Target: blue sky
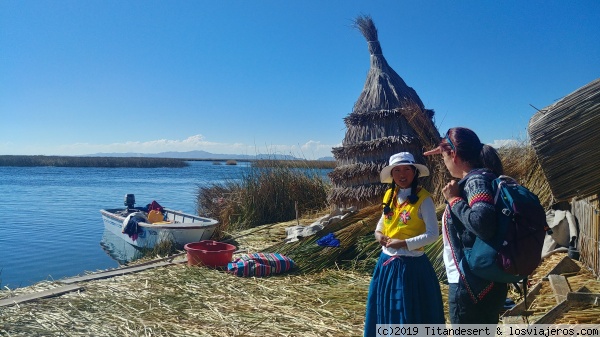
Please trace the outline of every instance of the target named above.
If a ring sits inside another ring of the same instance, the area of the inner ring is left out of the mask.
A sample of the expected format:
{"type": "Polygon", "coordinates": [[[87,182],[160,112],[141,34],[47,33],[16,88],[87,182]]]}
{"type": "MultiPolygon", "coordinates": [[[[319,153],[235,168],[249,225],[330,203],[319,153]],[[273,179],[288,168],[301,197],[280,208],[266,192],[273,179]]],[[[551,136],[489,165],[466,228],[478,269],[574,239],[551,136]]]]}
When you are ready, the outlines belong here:
{"type": "Polygon", "coordinates": [[[142,1],[88,0],[84,1],[0,0],[0,154],[31,155],[76,155],[109,152],[156,152],[202,150],[214,153],[239,154],[289,154],[308,159],[331,156],[330,149],[341,144],[346,131],[343,121],[362,91],[369,66],[369,55],[365,39],[351,24],[358,15],[370,15],[378,29],[383,53],[391,67],[418,93],[427,108],[436,110],[435,122],[441,133],[456,125],[473,128],[485,143],[498,144],[508,140],[526,141],[528,121],[537,110],[547,106],[600,76],[600,1],[402,1],[398,0],[208,1],[142,1]]]}

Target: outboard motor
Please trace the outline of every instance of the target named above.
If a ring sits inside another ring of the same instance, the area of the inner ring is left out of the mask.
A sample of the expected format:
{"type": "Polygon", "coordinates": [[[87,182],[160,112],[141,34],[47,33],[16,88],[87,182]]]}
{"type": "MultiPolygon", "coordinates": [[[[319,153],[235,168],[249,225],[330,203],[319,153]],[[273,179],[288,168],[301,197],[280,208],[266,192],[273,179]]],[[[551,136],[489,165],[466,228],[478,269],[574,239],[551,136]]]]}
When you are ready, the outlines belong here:
{"type": "Polygon", "coordinates": [[[135,198],[134,194],[127,194],[125,195],[124,204],[127,208],[128,209],[134,209],[135,199],[135,198]]]}

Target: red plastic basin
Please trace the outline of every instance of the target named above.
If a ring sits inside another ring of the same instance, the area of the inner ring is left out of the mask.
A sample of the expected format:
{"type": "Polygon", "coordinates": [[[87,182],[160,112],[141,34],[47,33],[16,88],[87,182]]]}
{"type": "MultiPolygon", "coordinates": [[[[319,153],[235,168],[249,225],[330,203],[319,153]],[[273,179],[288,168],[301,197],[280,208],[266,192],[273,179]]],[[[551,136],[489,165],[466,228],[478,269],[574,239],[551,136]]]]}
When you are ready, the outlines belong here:
{"type": "Polygon", "coordinates": [[[183,246],[186,251],[188,265],[191,266],[225,267],[232,259],[233,254],[236,249],[234,245],[211,240],[202,240],[204,241],[189,243],[183,246]]]}

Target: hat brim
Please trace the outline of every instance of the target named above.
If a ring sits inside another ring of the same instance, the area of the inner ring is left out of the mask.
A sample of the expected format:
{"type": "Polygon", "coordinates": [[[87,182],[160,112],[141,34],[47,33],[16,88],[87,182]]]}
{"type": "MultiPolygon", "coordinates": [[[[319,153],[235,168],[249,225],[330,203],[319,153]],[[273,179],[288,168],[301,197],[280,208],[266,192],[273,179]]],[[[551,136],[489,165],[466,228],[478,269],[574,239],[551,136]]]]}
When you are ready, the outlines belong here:
{"type": "Polygon", "coordinates": [[[424,165],[421,164],[399,163],[397,164],[396,164],[384,167],[380,173],[380,179],[381,183],[391,183],[393,180],[391,172],[393,168],[397,166],[401,166],[410,165],[416,167],[416,168],[418,172],[418,177],[422,177],[429,176],[429,172],[428,168],[424,165]]]}
{"type": "Polygon", "coordinates": [[[441,154],[442,152],[442,150],[440,146],[437,147],[431,150],[427,151],[422,154],[425,156],[441,154]]]}

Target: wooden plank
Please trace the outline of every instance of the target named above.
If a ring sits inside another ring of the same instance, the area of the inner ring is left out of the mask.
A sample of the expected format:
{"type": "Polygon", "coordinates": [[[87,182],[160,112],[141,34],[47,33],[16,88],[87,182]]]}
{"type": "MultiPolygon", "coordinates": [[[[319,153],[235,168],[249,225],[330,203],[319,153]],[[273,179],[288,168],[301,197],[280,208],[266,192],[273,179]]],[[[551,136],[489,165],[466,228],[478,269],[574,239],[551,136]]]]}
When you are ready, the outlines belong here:
{"type": "Polygon", "coordinates": [[[581,269],[572,259],[567,256],[564,256],[561,260],[548,274],[548,276],[554,274],[560,275],[561,274],[577,272],[581,269]]]}
{"type": "Polygon", "coordinates": [[[185,262],[187,261],[181,258],[182,254],[177,254],[177,255],[153,261],[138,265],[109,270],[82,276],[65,279],[56,282],[66,284],[66,285],[53,289],[9,298],[0,300],[0,307],[12,305],[44,298],[55,297],[68,292],[83,290],[84,288],[75,284],[75,283],[106,278],[134,273],[153,268],[177,264],[185,262]]]}
{"type": "Polygon", "coordinates": [[[56,297],[68,292],[84,290],[84,288],[80,286],[74,285],[67,285],[56,288],[39,292],[17,296],[0,300],[0,307],[5,306],[13,305],[26,302],[33,301],[38,299],[56,297]]]}
{"type": "Polygon", "coordinates": [[[567,295],[570,291],[570,287],[565,277],[561,275],[556,275],[548,275],[549,282],[552,289],[554,293],[557,303],[564,301],[567,297],[567,295]]]}
{"type": "Polygon", "coordinates": [[[591,293],[575,292],[571,292],[567,294],[567,301],[572,302],[583,303],[587,303],[596,305],[600,305],[600,294],[598,293],[591,293]]]}
{"type": "Polygon", "coordinates": [[[122,268],[114,269],[96,273],[71,278],[58,281],[58,282],[66,284],[71,284],[75,283],[106,278],[134,273],[149,269],[154,268],[176,264],[173,262],[165,261],[158,262],[149,264],[134,266],[122,268]]]}
{"type": "Polygon", "coordinates": [[[582,286],[581,288],[576,291],[579,293],[591,293],[591,292],[586,286],[582,286]]]}
{"type": "MultiPolygon", "coordinates": [[[[525,301],[521,300],[520,302],[515,305],[515,306],[504,313],[503,317],[514,316],[521,316],[525,310],[529,309],[525,307],[525,301]]],[[[542,286],[542,282],[539,282],[532,287],[532,288],[528,290],[527,297],[527,305],[530,306],[534,299],[539,293],[542,286]]]]}

